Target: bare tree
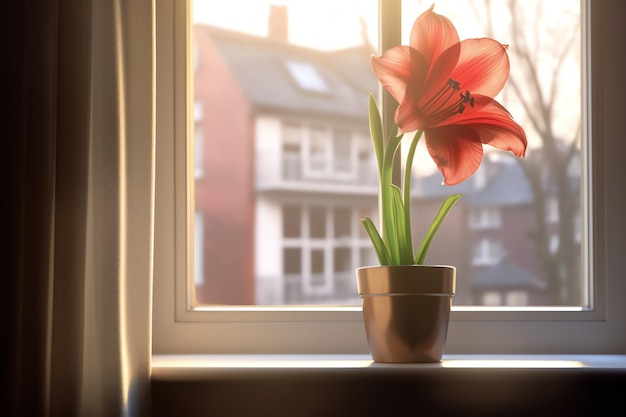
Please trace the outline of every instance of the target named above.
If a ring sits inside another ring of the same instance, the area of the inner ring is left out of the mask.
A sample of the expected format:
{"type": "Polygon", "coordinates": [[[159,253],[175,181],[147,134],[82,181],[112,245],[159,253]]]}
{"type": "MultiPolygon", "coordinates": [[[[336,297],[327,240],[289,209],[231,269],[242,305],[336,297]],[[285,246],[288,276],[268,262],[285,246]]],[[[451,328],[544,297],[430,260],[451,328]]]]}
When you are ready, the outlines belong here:
{"type": "MultiPolygon", "coordinates": [[[[547,292],[555,305],[571,304],[575,305],[581,302],[580,253],[574,234],[575,229],[574,220],[580,205],[580,192],[569,173],[570,166],[575,163],[579,152],[581,131],[580,112],[571,115],[576,121],[567,129],[563,129],[559,121],[561,109],[557,98],[563,87],[563,70],[567,59],[579,52],[580,32],[580,18],[574,15],[570,17],[568,25],[559,25],[552,28],[553,33],[548,33],[538,24],[546,15],[544,1],[507,0],[506,6],[510,19],[508,36],[513,47],[508,50],[517,66],[512,68],[508,86],[515,94],[514,98],[525,111],[526,129],[530,127],[541,141],[541,146],[532,151],[523,159],[516,158],[528,180],[534,196],[534,208],[538,225],[532,233],[537,256],[544,268],[548,287],[547,292]],[[559,224],[557,231],[551,230],[547,212],[550,199],[557,199],[559,224]],[[551,249],[551,241],[555,232],[558,236],[558,247],[551,249]],[[527,19],[529,7],[533,7],[532,20],[527,19]]],[[[482,4],[471,2],[475,17],[487,31],[487,36],[495,38],[493,9],[491,0],[483,0],[482,4]]]]}

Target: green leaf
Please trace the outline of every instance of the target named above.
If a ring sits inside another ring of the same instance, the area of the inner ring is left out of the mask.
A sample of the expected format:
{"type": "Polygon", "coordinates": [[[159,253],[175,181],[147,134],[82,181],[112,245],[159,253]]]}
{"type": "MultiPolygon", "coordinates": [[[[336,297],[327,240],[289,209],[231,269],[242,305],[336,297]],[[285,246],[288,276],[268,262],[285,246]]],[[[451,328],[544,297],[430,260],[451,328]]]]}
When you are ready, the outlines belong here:
{"type": "Polygon", "coordinates": [[[381,118],[378,106],[373,95],[370,93],[369,100],[369,121],[370,133],[376,158],[380,177],[382,168],[384,154],[383,131],[381,118]]]}
{"type": "Polygon", "coordinates": [[[395,217],[394,210],[392,183],[394,155],[399,147],[403,135],[397,136],[397,127],[394,123],[390,136],[387,141],[385,148],[382,167],[380,187],[381,203],[381,212],[383,239],[389,249],[391,256],[391,262],[394,264],[400,264],[399,249],[397,235],[397,218],[395,217]]]}
{"type": "Polygon", "coordinates": [[[395,185],[392,188],[394,208],[394,215],[396,219],[396,234],[398,242],[398,253],[396,257],[401,262],[399,263],[405,265],[413,263],[413,257],[412,248],[410,248],[410,238],[411,240],[410,231],[405,222],[405,213],[406,209],[403,203],[401,190],[395,185]]]}
{"type": "Polygon", "coordinates": [[[418,130],[415,134],[410,145],[407,155],[406,161],[403,187],[404,199],[404,223],[406,238],[406,249],[410,254],[411,261],[413,256],[413,248],[411,228],[411,181],[413,160],[417,145],[423,132],[422,130],[418,130]]]}
{"type": "Polygon", "coordinates": [[[444,201],[426,234],[421,244],[415,259],[415,264],[419,265],[423,264],[427,253],[432,242],[438,230],[454,205],[462,196],[461,194],[453,194],[444,201]]]}
{"type": "Polygon", "coordinates": [[[383,240],[377,230],[371,218],[367,217],[363,219],[362,218],[361,222],[364,228],[371,240],[377,255],[380,265],[390,265],[390,258],[388,250],[383,240]]]}

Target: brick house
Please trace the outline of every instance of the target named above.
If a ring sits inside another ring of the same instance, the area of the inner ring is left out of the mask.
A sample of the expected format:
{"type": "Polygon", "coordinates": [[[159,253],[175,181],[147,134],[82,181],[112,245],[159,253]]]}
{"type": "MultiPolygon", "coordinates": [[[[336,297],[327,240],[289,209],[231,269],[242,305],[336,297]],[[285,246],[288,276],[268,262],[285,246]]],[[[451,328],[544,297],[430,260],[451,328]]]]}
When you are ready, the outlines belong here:
{"type": "Polygon", "coordinates": [[[194,29],[196,57],[195,61],[196,235],[204,237],[195,241],[200,254],[196,266],[197,295],[200,302],[226,304],[257,304],[357,302],[353,271],[358,265],[376,263],[368,240],[360,229],[359,217],[376,213],[377,201],[376,169],[369,137],[367,117],[367,96],[377,85],[369,64],[371,49],[365,46],[332,52],[318,51],[289,44],[282,38],[253,36],[197,24],[194,29]]]}

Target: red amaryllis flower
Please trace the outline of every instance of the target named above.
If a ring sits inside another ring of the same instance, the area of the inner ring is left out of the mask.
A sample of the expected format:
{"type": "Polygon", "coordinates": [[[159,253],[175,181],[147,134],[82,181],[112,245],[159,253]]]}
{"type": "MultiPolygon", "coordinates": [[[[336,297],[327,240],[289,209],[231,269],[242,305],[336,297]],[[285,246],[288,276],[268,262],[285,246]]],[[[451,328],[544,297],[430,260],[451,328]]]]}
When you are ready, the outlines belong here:
{"type": "Polygon", "coordinates": [[[510,151],[520,157],[524,156],[527,142],[523,128],[512,120],[510,113],[493,98],[500,92],[509,76],[509,62],[505,46],[494,40],[488,38],[460,40],[453,24],[445,17],[434,13],[432,7],[420,15],[413,26],[408,46],[397,46],[388,50],[381,56],[372,58],[373,66],[378,79],[399,103],[394,120],[404,133],[423,129],[428,151],[444,177],[444,183],[448,185],[458,184],[472,175],[478,168],[482,160],[483,152],[482,144],[488,144],[503,150],[510,151]]]}

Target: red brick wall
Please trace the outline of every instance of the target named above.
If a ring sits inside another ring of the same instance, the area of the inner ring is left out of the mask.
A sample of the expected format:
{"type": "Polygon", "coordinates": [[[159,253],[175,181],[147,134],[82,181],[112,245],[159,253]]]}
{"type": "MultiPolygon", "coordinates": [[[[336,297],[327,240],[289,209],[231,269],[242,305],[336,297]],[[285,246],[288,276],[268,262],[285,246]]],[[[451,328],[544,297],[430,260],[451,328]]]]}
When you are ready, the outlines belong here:
{"type": "Polygon", "coordinates": [[[194,28],[198,54],[198,65],[195,78],[195,98],[203,103],[203,118],[199,121],[204,133],[204,176],[196,180],[196,210],[203,211],[205,228],[204,251],[205,285],[197,290],[198,301],[205,303],[226,304],[254,304],[254,294],[253,234],[254,228],[254,131],[251,105],[210,39],[199,27],[194,28]]]}

